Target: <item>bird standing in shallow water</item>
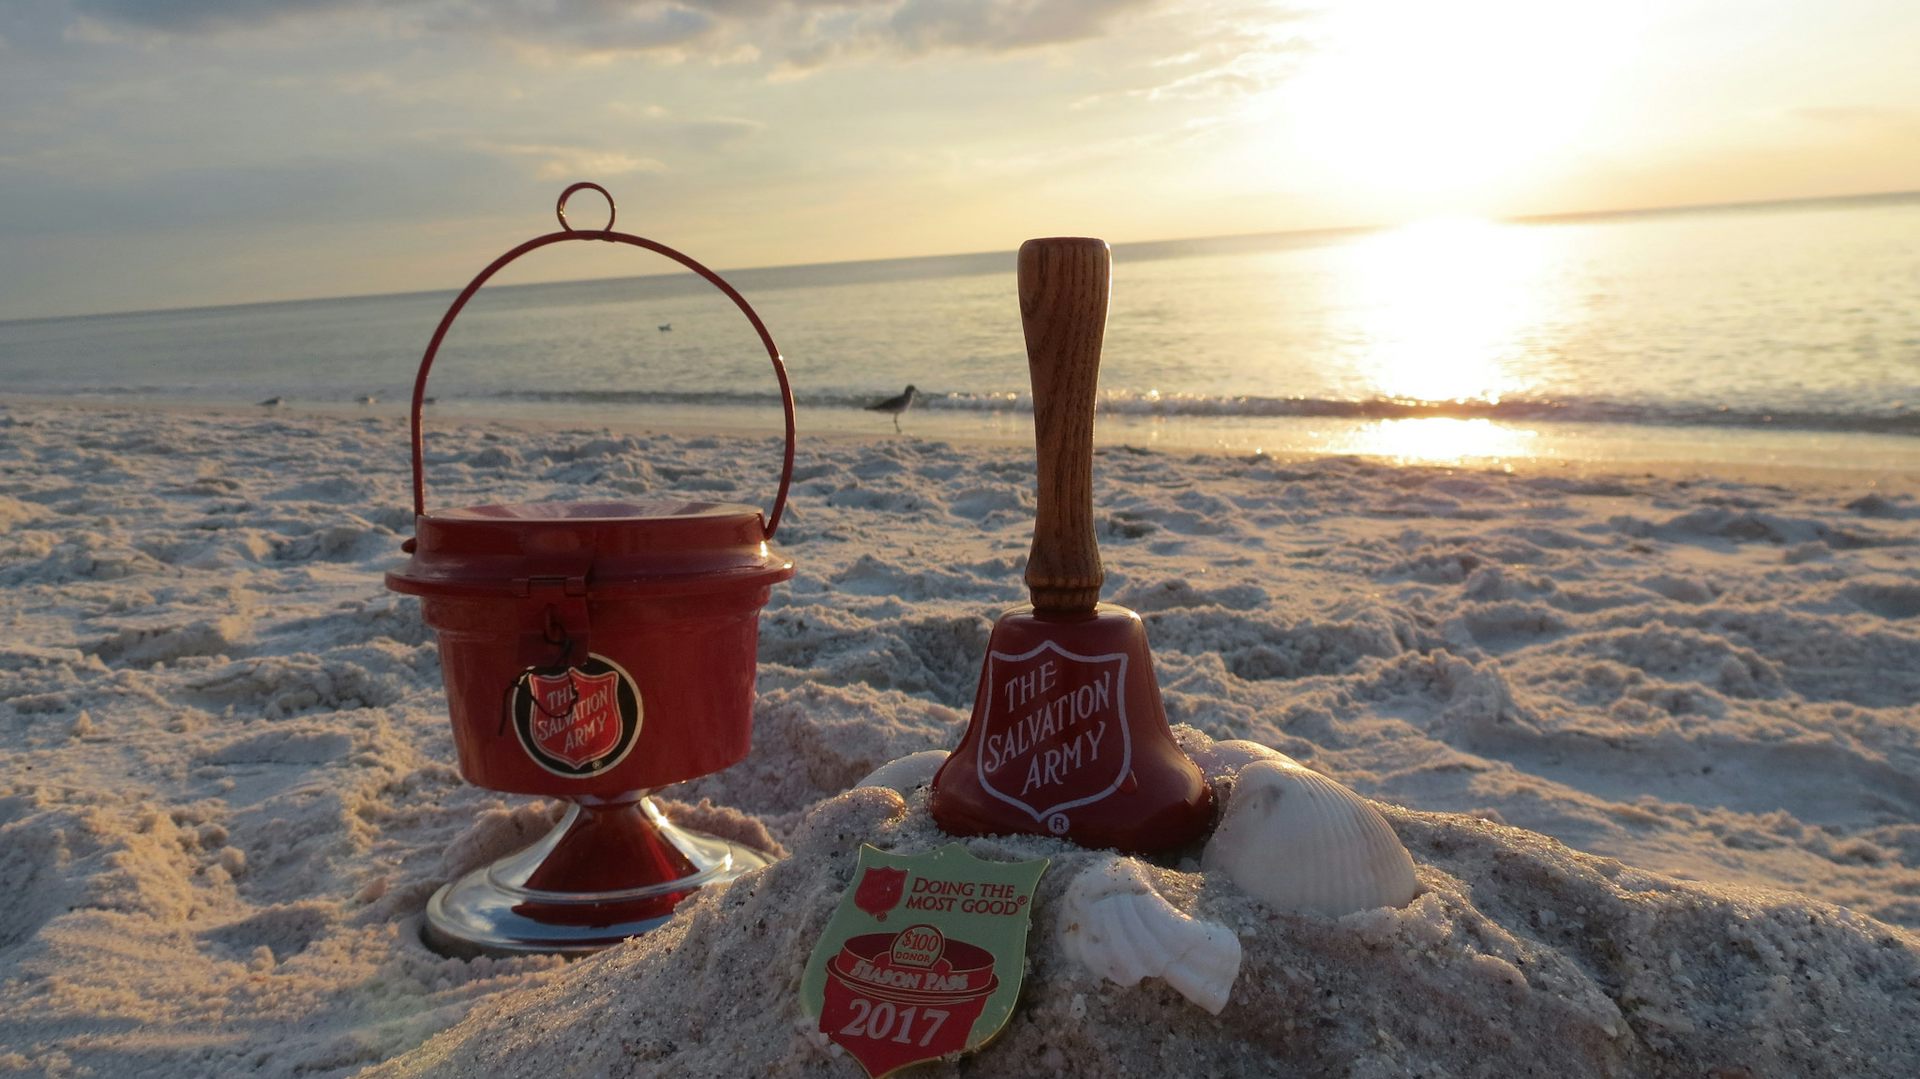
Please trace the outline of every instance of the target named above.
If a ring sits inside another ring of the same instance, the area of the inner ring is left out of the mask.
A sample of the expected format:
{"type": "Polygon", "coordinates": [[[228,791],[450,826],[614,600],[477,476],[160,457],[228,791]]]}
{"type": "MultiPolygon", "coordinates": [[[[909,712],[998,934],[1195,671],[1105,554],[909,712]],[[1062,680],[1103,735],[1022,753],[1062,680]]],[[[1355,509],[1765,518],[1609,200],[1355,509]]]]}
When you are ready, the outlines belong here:
{"type": "Polygon", "coordinates": [[[867,410],[891,413],[896,431],[900,432],[899,415],[911,407],[918,395],[918,390],[910,383],[902,394],[868,406],[867,410]]]}

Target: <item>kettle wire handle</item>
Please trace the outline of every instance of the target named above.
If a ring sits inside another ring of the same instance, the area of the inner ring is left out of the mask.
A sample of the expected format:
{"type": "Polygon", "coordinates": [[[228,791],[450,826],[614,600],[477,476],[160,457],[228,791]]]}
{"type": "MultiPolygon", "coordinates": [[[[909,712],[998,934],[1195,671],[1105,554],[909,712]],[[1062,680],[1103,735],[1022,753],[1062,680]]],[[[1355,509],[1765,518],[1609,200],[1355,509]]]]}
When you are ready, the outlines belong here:
{"type": "Polygon", "coordinates": [[[782,472],[774,503],[767,517],[765,535],[769,540],[775,534],[786,504],[794,466],[796,433],[794,400],[786,368],[778,348],[764,324],[747,300],[718,274],[692,258],[668,246],[638,236],[612,231],[615,213],[613,198],[600,184],[580,182],[568,186],[559,196],[555,211],[562,231],[541,235],[510,250],[489,264],[460,292],[436,328],[422,358],[414,384],[410,408],[413,505],[416,518],[425,515],[425,490],[422,416],[426,384],[437,353],[452,324],[475,293],[501,269],[527,253],[552,244],[571,241],[602,241],[628,244],[660,254],[695,272],[723,292],[743,312],[764,345],[778,381],[785,418],[785,443],[782,472]],[[579,190],[594,190],[606,198],[610,212],[605,228],[598,230],[576,230],[566,219],[566,202],[579,190]]]}

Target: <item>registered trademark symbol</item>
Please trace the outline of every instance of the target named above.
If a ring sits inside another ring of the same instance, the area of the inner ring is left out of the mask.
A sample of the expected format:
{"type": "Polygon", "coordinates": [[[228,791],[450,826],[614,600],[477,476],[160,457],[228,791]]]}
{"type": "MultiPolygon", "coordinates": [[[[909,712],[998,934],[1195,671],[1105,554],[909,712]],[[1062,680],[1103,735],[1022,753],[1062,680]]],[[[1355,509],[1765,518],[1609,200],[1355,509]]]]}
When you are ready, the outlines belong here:
{"type": "Polygon", "coordinates": [[[1064,813],[1053,813],[1047,820],[1047,826],[1052,833],[1056,835],[1064,834],[1067,830],[1069,825],[1068,819],[1064,813]]]}

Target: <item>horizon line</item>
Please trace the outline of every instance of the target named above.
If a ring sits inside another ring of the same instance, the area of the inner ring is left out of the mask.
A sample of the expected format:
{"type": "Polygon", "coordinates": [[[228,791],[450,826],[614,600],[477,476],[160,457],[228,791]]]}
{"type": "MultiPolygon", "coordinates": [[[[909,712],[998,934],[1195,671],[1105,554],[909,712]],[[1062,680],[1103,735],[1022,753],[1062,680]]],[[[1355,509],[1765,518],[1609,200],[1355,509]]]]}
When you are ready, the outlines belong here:
{"type": "MultiPolygon", "coordinates": [[[[1708,212],[1757,210],[1842,202],[1896,202],[1920,198],[1920,189],[1816,195],[1613,209],[1561,211],[1486,218],[1495,223],[1548,225],[1708,212]]],[[[0,325],[82,319],[207,312],[254,307],[351,302],[378,299],[398,299],[459,292],[459,285],[392,292],[343,294],[112,310],[53,315],[0,318],[0,325]]],[[[1343,225],[1109,242],[1112,249],[1138,249],[1176,245],[1259,241],[1384,231],[1416,224],[1423,218],[1389,224],[1343,225]]],[[[724,274],[765,273],[838,267],[873,266],[944,259],[982,258],[1003,252],[990,250],[730,267],[716,272],[724,274]]],[[[504,291],[681,276],[676,270],[657,273],[519,283],[499,286],[504,291]]]]}

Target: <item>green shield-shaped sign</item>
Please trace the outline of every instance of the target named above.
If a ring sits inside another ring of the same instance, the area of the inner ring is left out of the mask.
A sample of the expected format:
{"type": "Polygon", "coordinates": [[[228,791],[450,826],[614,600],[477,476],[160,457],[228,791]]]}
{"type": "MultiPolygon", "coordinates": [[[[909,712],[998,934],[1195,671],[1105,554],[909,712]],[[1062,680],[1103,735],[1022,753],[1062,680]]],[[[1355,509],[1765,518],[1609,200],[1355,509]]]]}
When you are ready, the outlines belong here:
{"type": "Polygon", "coordinates": [[[981,861],[956,842],[924,855],[894,855],[863,844],[853,883],[814,950],[802,983],[803,1004],[828,1037],[845,1048],[875,1079],[910,1064],[981,1047],[1005,1026],[1020,991],[1034,890],[1048,860],[1007,863],[981,861]]]}

